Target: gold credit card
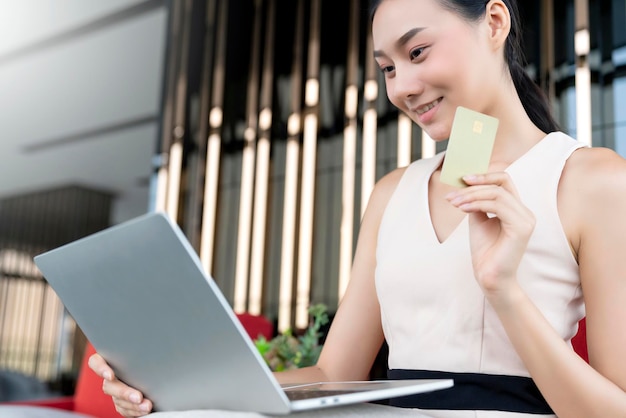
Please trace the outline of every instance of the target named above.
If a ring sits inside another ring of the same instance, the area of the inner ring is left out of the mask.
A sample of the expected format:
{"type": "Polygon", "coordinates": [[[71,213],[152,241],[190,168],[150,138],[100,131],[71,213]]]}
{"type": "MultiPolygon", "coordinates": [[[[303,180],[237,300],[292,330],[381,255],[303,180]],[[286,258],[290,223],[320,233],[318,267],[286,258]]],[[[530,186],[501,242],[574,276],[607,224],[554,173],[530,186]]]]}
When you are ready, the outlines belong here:
{"type": "Polygon", "coordinates": [[[473,174],[482,174],[487,172],[499,122],[498,119],[463,107],[457,107],[446,151],[441,173],[440,180],[444,183],[459,187],[468,187],[462,179],[463,176],[473,174]]]}

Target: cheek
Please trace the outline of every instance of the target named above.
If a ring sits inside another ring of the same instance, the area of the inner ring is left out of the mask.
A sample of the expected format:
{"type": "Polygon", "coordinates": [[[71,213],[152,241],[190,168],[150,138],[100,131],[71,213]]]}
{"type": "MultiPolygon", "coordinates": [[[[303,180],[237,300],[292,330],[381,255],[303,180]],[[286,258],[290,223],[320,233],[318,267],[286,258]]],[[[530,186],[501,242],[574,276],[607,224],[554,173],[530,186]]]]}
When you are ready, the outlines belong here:
{"type": "Polygon", "coordinates": [[[462,85],[470,81],[474,82],[476,74],[481,78],[484,68],[480,63],[481,57],[476,54],[476,45],[470,37],[474,35],[463,31],[457,31],[448,34],[438,43],[438,47],[428,59],[430,66],[429,72],[433,78],[447,84],[462,85]]]}
{"type": "MultiPolygon", "coordinates": [[[[476,93],[480,91],[478,82],[480,82],[470,67],[469,67],[462,61],[452,60],[448,58],[448,60],[440,60],[437,64],[429,68],[429,84],[437,90],[441,95],[446,97],[451,103],[459,104],[471,99],[476,93]]],[[[479,72],[478,77],[481,78],[485,76],[479,72]]]]}
{"type": "Polygon", "coordinates": [[[389,101],[396,107],[403,109],[404,104],[402,101],[398,100],[394,90],[395,88],[395,84],[393,80],[386,80],[385,83],[385,87],[386,95],[389,101]]]}

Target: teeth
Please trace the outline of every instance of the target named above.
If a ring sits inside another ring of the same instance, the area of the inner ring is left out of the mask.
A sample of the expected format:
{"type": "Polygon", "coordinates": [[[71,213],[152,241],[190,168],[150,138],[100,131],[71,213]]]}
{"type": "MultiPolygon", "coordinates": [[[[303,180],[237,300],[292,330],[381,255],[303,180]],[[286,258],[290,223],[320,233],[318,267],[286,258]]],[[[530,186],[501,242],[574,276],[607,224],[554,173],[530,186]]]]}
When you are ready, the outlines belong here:
{"type": "Polygon", "coordinates": [[[416,112],[420,115],[427,112],[428,111],[434,107],[439,103],[440,99],[438,99],[420,108],[416,109],[416,112]]]}

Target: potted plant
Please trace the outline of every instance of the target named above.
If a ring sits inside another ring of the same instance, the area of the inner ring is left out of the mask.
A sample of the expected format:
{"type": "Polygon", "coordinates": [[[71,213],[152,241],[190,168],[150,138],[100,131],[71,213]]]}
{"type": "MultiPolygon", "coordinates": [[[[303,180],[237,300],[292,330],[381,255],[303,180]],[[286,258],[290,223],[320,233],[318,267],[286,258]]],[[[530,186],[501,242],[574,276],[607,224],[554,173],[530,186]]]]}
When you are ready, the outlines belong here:
{"type": "Polygon", "coordinates": [[[322,304],[317,304],[309,307],[308,311],[311,316],[310,326],[300,335],[296,336],[291,329],[287,330],[270,340],[260,337],[255,340],[255,345],[264,358],[272,371],[280,371],[310,366],[316,363],[322,348],[319,341],[322,334],[319,329],[329,322],[326,305],[322,304]]]}

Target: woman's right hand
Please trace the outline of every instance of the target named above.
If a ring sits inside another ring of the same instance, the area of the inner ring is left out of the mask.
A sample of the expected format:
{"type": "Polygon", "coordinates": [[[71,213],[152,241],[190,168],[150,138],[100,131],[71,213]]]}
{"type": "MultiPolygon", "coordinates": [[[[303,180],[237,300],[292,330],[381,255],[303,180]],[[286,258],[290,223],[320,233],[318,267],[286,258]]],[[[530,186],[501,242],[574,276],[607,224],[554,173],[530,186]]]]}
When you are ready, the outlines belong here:
{"type": "Polygon", "coordinates": [[[146,415],[152,411],[152,402],[144,398],[141,392],[127,385],[116,378],[112,369],[100,355],[96,353],[90,356],[88,364],[91,369],[99,376],[104,379],[103,386],[104,393],[111,396],[115,405],[117,411],[124,417],[137,417],[146,415]]]}

